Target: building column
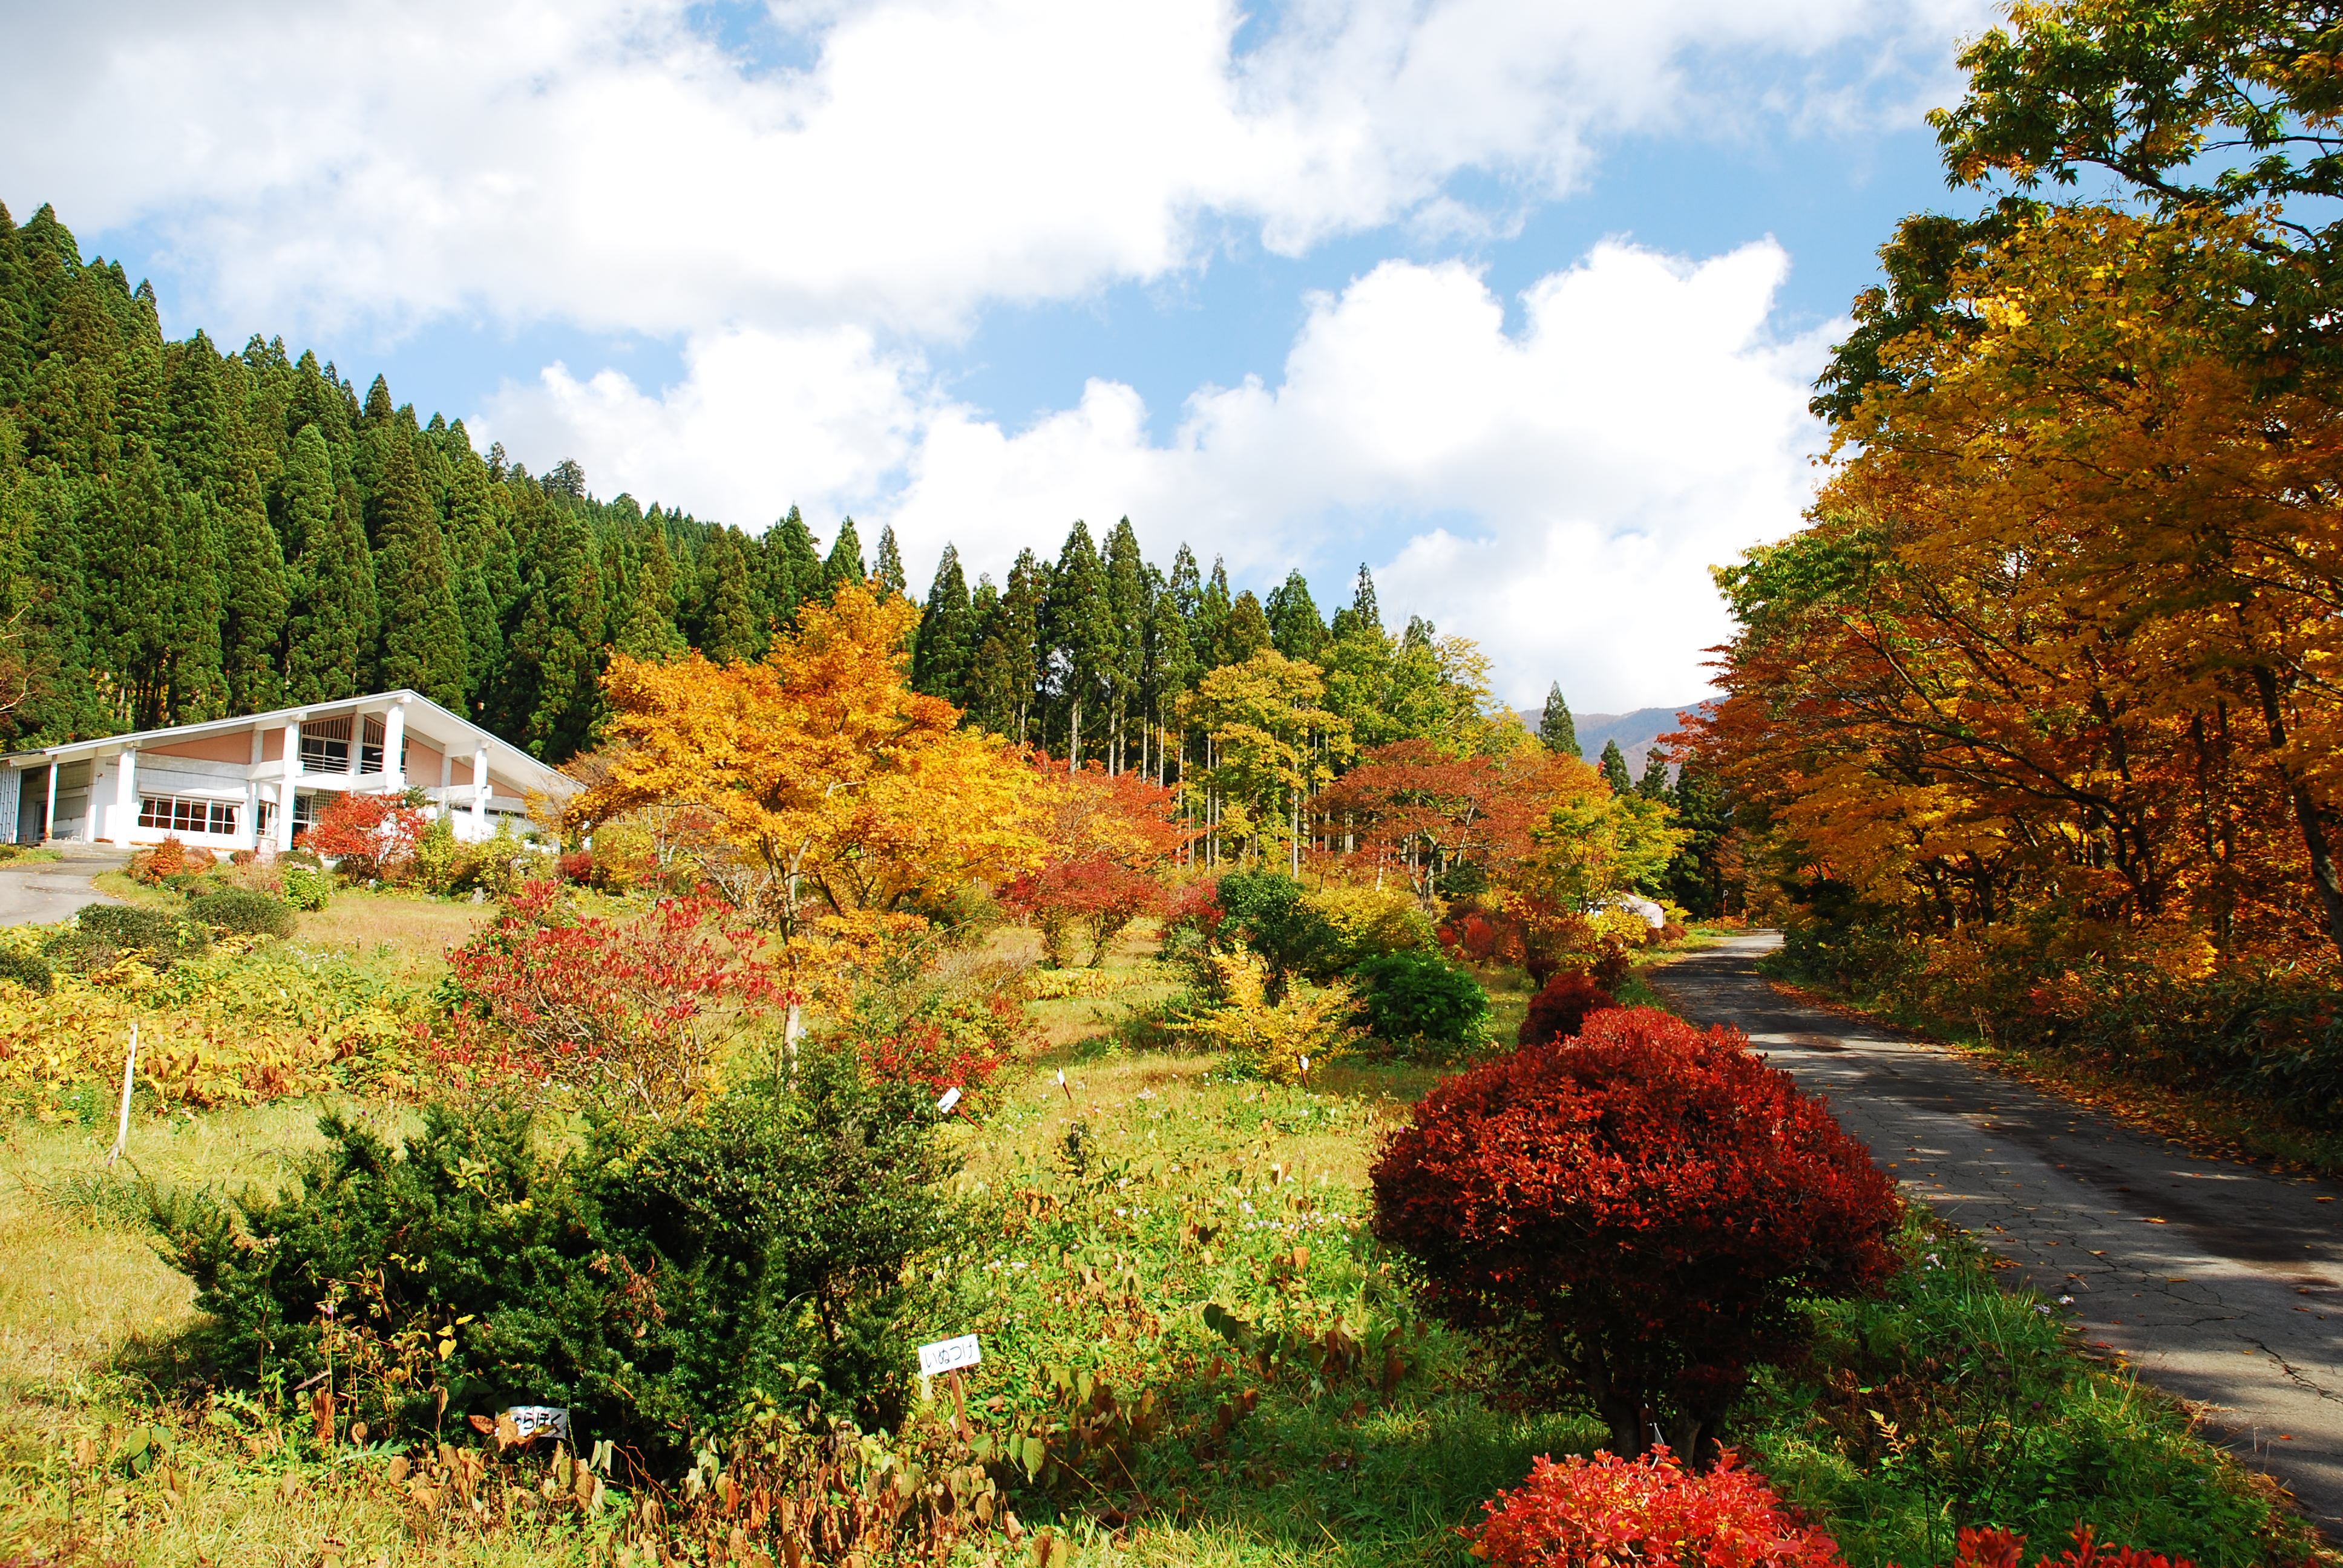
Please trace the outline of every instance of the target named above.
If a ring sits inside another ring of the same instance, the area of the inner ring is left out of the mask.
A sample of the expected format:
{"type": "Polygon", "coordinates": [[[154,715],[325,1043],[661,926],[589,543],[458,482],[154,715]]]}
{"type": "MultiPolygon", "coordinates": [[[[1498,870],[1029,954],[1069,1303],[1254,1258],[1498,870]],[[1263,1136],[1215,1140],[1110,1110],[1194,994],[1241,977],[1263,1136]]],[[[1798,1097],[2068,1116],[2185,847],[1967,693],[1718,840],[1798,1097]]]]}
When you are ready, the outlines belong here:
{"type": "Polygon", "coordinates": [[[476,828],[484,838],[488,835],[488,803],[490,796],[488,750],[484,746],[476,751],[473,761],[471,816],[476,828]]]}
{"type": "Polygon", "coordinates": [[[55,817],[59,765],[53,758],[48,769],[42,842],[46,844],[54,835],[55,817]]]}
{"type": "Polygon", "coordinates": [[[450,799],[450,791],[452,785],[452,752],[443,749],[441,755],[441,767],[438,783],[437,817],[442,821],[452,820],[452,804],[450,799]]]}
{"type": "Polygon", "coordinates": [[[347,789],[352,791],[357,789],[360,779],[362,765],[364,715],[353,709],[348,719],[348,746],[346,762],[347,779],[347,789]]]}
{"type": "Polygon", "coordinates": [[[136,755],[135,749],[127,749],[120,755],[117,773],[116,818],[108,825],[111,841],[124,846],[133,842],[130,832],[136,826],[139,805],[136,779],[136,755]]]}
{"type": "Polygon", "coordinates": [[[279,852],[289,851],[293,847],[296,784],[300,775],[300,721],[295,719],[285,727],[277,819],[274,825],[276,845],[279,852]]]}
{"type": "Polygon", "coordinates": [[[406,713],[406,700],[402,697],[385,715],[383,776],[395,791],[403,791],[406,786],[403,764],[406,713]]]}

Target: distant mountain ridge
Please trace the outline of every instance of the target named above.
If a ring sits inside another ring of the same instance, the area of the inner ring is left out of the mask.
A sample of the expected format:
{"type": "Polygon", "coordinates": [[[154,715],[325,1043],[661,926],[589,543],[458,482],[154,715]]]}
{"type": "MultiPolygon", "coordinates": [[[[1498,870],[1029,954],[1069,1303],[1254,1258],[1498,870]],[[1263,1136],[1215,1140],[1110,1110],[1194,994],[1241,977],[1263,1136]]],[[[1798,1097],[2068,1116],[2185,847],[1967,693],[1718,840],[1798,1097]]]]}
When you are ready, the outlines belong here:
{"type": "MultiPolygon", "coordinates": [[[[1574,715],[1575,730],[1584,757],[1590,764],[1598,761],[1606,742],[1616,740],[1625,759],[1630,776],[1641,777],[1646,752],[1663,736],[1683,729],[1683,715],[1695,710],[1704,704],[1693,703],[1678,708],[1644,708],[1623,714],[1586,713],[1574,715]]],[[[1534,733],[1542,719],[1542,709],[1521,709],[1522,719],[1534,733]]]]}

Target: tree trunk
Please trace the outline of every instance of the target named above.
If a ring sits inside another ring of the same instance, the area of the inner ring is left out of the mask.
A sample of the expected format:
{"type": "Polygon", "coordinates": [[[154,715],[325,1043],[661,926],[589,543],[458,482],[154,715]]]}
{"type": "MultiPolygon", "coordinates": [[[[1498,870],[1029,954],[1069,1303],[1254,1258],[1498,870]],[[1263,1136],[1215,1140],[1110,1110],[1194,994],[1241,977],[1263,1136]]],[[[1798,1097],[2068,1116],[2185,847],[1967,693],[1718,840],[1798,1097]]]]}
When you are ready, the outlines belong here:
{"type": "Polygon", "coordinates": [[[2338,872],[2331,849],[2332,812],[2319,805],[2308,783],[2284,757],[2287,737],[2276,676],[2267,666],[2258,666],[2253,670],[2273,751],[2277,754],[2278,771],[2286,784],[2309,857],[2312,883],[2322,904],[2331,941],[2343,953],[2343,872],[2338,872]]]}

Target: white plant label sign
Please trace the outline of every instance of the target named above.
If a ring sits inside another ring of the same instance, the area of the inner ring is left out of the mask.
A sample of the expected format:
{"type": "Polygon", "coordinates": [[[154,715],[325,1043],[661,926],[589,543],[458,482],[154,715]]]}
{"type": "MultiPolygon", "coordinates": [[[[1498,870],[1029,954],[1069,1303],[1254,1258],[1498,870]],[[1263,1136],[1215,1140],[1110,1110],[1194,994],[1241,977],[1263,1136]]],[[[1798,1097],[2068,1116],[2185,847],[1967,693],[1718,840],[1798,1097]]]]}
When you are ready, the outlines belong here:
{"type": "Polygon", "coordinates": [[[981,1355],[978,1335],[972,1333],[920,1346],[918,1352],[920,1374],[924,1377],[932,1377],[974,1366],[980,1362],[981,1355]]]}

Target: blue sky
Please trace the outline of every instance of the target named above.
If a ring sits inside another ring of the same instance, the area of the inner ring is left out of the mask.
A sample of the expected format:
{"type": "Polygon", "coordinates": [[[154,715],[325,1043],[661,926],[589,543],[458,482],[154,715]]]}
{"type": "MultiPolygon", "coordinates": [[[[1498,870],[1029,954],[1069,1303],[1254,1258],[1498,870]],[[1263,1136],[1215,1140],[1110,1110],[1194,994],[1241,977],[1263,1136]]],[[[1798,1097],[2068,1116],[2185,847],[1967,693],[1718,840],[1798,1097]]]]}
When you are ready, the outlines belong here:
{"type": "Polygon", "coordinates": [[[1725,634],[1704,568],[1796,526],[1817,442],[1804,389],[1897,216],[1950,204],[1921,112],[1956,94],[1955,42],[1985,18],[1957,5],[1689,1],[1526,7],[1473,0],[1311,0],[1245,13],[1204,0],[1121,7],[1031,0],[680,6],[508,0],[380,8],[251,4],[97,7],[4,23],[29,91],[0,112],[0,195],[20,215],[48,200],[85,242],[156,280],[172,332],[280,333],[424,408],[447,411],[537,468],[574,455],[594,485],[757,528],[796,502],[823,532],[841,511],[897,527],[916,577],[947,540],[996,573],[1021,543],[1053,550],[1070,520],[1130,515],[1161,559],[1183,538],[1262,588],[1299,565],[1330,608],[1363,558],[1376,567],[1387,611],[1422,613],[1484,644],[1506,696],[1526,704],[1559,678],[1580,708],[1614,710],[1697,695],[1702,648],[1725,634]]]}

